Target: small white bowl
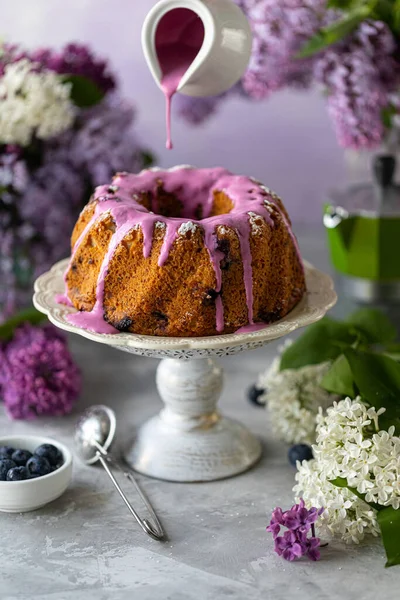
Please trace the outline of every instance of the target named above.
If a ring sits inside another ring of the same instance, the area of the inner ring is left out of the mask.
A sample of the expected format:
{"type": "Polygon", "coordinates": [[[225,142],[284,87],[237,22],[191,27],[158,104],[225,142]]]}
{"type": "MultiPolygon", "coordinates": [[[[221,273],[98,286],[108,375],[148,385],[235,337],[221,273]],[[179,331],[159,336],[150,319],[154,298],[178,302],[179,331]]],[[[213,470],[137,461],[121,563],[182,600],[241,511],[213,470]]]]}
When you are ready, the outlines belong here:
{"type": "Polygon", "coordinates": [[[31,479],[16,482],[0,481],[0,512],[18,513],[35,510],[47,504],[62,495],[67,488],[72,478],[72,455],[66,446],[53,439],[45,437],[29,435],[13,436],[0,436],[0,446],[10,446],[15,448],[26,449],[33,453],[36,448],[43,444],[52,444],[59,449],[63,456],[63,465],[55,471],[47,475],[31,479]]]}

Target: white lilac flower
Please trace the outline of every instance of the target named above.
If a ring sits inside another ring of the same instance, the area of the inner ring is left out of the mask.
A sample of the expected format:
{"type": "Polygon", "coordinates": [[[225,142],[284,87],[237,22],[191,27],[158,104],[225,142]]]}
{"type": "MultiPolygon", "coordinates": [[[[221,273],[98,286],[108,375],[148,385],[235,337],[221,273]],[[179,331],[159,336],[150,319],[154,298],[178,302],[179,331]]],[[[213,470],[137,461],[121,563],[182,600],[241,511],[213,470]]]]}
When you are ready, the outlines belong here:
{"type": "Polygon", "coordinates": [[[39,70],[37,65],[26,59],[22,59],[17,62],[8,64],[0,81],[0,143],[11,144],[28,145],[34,135],[40,139],[50,138],[60,133],[70,127],[74,118],[74,107],[70,99],[70,85],[62,83],[59,76],[55,72],[44,70],[39,70]]]}
{"type": "Polygon", "coordinates": [[[376,410],[372,407],[368,407],[358,399],[352,401],[347,398],[328,408],[326,417],[320,412],[318,416],[317,437],[317,443],[313,449],[314,455],[329,478],[341,477],[346,479],[350,486],[356,488],[359,493],[367,495],[367,501],[378,503],[387,506],[400,507],[400,440],[395,434],[394,427],[390,427],[388,431],[379,431],[379,417],[385,409],[376,410]]]}
{"type": "Polygon", "coordinates": [[[261,374],[258,381],[258,387],[266,390],[259,401],[265,401],[273,429],[277,437],[288,443],[311,443],[315,441],[315,432],[319,407],[325,409],[331,405],[336,396],[330,394],[319,386],[322,378],[329,368],[330,364],[326,362],[318,365],[311,365],[296,369],[287,369],[279,372],[280,357],[277,357],[267,371],[261,374]]]}
{"type": "Polygon", "coordinates": [[[324,506],[323,518],[331,534],[338,534],[347,542],[358,542],[367,533],[378,534],[376,511],[366,503],[373,503],[400,509],[400,438],[395,435],[395,428],[391,427],[386,431],[379,430],[379,416],[386,410],[366,406],[359,398],[352,400],[348,398],[332,405],[324,416],[320,410],[317,420],[317,439],[313,449],[315,460],[308,462],[298,463],[297,483],[294,489],[296,496],[303,496],[306,504],[319,507],[324,506]],[[365,497],[365,501],[359,498],[348,489],[335,486],[331,481],[339,477],[347,480],[347,484],[365,497]]]}
{"type": "Polygon", "coordinates": [[[296,475],[296,483],[294,489],[296,500],[303,496],[306,506],[325,507],[319,521],[319,526],[324,530],[332,535],[338,535],[347,543],[359,543],[366,534],[379,535],[379,528],[376,516],[376,511],[346,488],[341,488],[330,483],[329,479],[318,459],[303,462],[302,464],[298,463],[298,471],[296,475]]]}

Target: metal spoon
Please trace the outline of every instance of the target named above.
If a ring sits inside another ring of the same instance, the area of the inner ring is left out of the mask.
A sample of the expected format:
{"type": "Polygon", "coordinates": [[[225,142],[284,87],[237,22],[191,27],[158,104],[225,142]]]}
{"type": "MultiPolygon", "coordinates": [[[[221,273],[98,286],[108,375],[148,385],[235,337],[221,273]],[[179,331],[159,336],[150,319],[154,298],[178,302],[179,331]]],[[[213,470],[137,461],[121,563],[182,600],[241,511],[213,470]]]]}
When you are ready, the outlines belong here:
{"type": "Polygon", "coordinates": [[[87,409],[80,418],[76,425],[74,438],[76,451],[80,458],[88,465],[92,465],[98,461],[101,463],[129,510],[145,533],[158,540],[164,539],[165,533],[150,503],[131,473],[122,469],[108,453],[116,433],[116,419],[115,414],[109,407],[102,405],[96,405],[87,409]],[[152,518],[153,524],[147,519],[142,519],[134,509],[119,485],[111,470],[109,465],[117,469],[132,483],[152,518]]]}

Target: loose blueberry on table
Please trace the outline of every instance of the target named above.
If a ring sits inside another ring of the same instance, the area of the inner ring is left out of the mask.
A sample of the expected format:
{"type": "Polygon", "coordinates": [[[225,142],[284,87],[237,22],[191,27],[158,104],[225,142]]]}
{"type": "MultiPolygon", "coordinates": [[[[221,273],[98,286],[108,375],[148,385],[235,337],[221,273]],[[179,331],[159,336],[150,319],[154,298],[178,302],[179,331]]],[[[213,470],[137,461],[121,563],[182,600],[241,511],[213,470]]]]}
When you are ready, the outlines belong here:
{"type": "Polygon", "coordinates": [[[7,446],[0,447],[0,481],[19,481],[44,476],[56,470],[62,466],[63,462],[63,457],[61,452],[53,444],[43,444],[35,449],[32,455],[30,451],[23,449],[17,449],[7,446]]]}
{"type": "Polygon", "coordinates": [[[265,392],[266,391],[262,388],[257,387],[256,385],[253,385],[248,389],[247,394],[248,400],[253,404],[259,406],[265,406],[265,399],[261,400],[261,396],[263,396],[265,392]]]}
{"type": "Polygon", "coordinates": [[[297,460],[301,462],[304,460],[308,461],[313,459],[313,454],[311,446],[301,443],[303,444],[296,444],[290,447],[288,454],[288,458],[291,465],[295,467],[297,460]]]}

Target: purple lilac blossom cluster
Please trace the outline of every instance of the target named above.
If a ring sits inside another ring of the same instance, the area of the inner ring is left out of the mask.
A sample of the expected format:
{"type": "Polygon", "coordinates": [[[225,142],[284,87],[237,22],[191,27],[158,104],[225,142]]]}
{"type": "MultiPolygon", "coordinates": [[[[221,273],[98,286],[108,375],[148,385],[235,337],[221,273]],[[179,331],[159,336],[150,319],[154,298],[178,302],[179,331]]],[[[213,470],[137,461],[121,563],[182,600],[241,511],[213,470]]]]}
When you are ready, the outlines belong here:
{"type": "Polygon", "coordinates": [[[371,149],[377,147],[382,143],[385,133],[382,111],[390,105],[390,97],[400,83],[400,64],[394,57],[397,44],[390,30],[384,23],[377,21],[364,21],[350,38],[328,49],[314,61],[314,80],[321,84],[328,94],[327,104],[329,113],[332,119],[337,138],[342,147],[357,149],[371,149]]]}
{"type": "Polygon", "coordinates": [[[56,51],[52,49],[38,49],[30,53],[29,57],[32,61],[37,62],[45,68],[60,74],[79,75],[87,78],[95,83],[105,94],[116,87],[116,83],[114,75],[111,71],[107,61],[96,57],[87,46],[76,43],[69,43],[60,51],[56,51]]]}
{"type": "Polygon", "coordinates": [[[39,69],[50,70],[58,74],[74,74],[83,76],[96,84],[104,96],[101,102],[89,108],[77,109],[73,126],[54,137],[44,140],[34,140],[27,146],[0,144],[0,322],[31,300],[33,280],[56,261],[68,255],[71,232],[79,212],[87,201],[94,186],[107,182],[116,170],[139,171],[143,166],[143,150],[131,129],[135,115],[132,105],[122,100],[117,93],[115,79],[109,68],[108,63],[95,57],[87,46],[69,43],[60,53],[46,48],[28,52],[15,45],[4,45],[0,60],[0,79],[8,66],[23,60],[35,61],[39,69]]]}
{"type": "Polygon", "coordinates": [[[244,91],[250,98],[263,99],[267,97],[273,92],[285,86],[305,88],[311,84],[312,78],[312,59],[294,59],[295,55],[306,41],[322,26],[328,21],[331,11],[325,12],[326,0],[311,0],[305,1],[283,0],[279,2],[272,0],[240,0],[240,4],[251,24],[253,33],[253,48],[251,60],[242,81],[244,91]]]}
{"type": "MultiPolygon", "coordinates": [[[[257,100],[265,99],[272,93],[285,87],[307,89],[316,84],[322,86],[327,98],[327,106],[339,144],[345,148],[362,149],[374,149],[383,142],[386,133],[381,113],[391,105],[391,95],[399,88],[400,76],[399,45],[392,32],[385,23],[368,19],[361,22],[357,28],[342,40],[309,58],[300,59],[295,57],[306,41],[312,38],[321,28],[335,21],[341,13],[328,8],[327,0],[237,0],[250,21],[253,32],[253,50],[249,66],[241,81],[241,92],[250,99],[257,100]]],[[[198,98],[181,100],[177,104],[180,115],[190,123],[198,123],[214,113],[221,102],[221,98],[215,98],[208,102],[199,102],[198,98]]],[[[238,87],[229,93],[237,93],[238,87]]]]}
{"type": "Polygon", "coordinates": [[[270,523],[267,527],[267,531],[272,533],[274,540],[275,551],[286,560],[293,561],[303,556],[308,556],[311,560],[316,561],[320,559],[320,539],[314,535],[314,531],[315,523],[323,511],[323,508],[319,509],[313,507],[309,509],[305,508],[304,502],[301,498],[300,503],[295,505],[289,510],[283,512],[279,506],[274,509],[270,523]],[[281,527],[286,527],[287,531],[280,535],[281,527]],[[311,530],[312,536],[308,535],[311,530]]]}
{"type": "Polygon", "coordinates": [[[26,323],[16,329],[12,340],[0,346],[0,396],[4,402],[6,410],[10,417],[16,419],[33,419],[40,416],[60,416],[70,413],[79,395],[81,387],[81,374],[68,349],[65,336],[52,325],[36,326],[26,323]]]}
{"type": "Polygon", "coordinates": [[[6,44],[2,44],[0,60],[0,75],[4,74],[6,65],[25,59],[36,63],[38,69],[46,69],[61,75],[79,75],[87,78],[96,84],[104,94],[116,88],[116,80],[114,75],[111,71],[108,62],[95,56],[91,50],[86,45],[75,43],[69,43],[63,49],[59,51],[49,48],[39,48],[31,51],[27,51],[16,44],[6,44]]]}

